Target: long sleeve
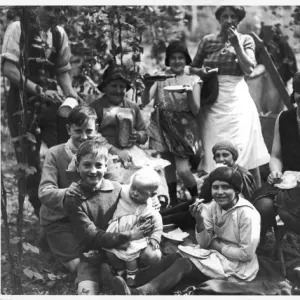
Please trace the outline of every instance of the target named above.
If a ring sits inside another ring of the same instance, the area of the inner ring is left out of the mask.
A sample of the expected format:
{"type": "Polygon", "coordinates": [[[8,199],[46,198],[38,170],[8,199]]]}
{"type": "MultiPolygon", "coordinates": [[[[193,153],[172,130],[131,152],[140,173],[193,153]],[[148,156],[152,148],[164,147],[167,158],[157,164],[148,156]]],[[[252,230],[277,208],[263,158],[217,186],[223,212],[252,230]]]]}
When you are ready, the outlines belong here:
{"type": "Polygon", "coordinates": [[[81,244],[86,245],[87,248],[92,249],[102,249],[102,247],[108,248],[114,248],[130,240],[130,235],[114,233],[108,233],[104,230],[98,228],[95,224],[89,217],[82,204],[83,202],[79,199],[75,197],[66,197],[64,204],[64,208],[65,212],[69,217],[71,221],[74,228],[74,234],[81,244]]]}
{"type": "Polygon", "coordinates": [[[224,245],[221,249],[221,253],[225,256],[231,259],[244,262],[251,261],[255,255],[256,249],[258,245],[260,236],[260,218],[259,214],[255,211],[250,208],[245,210],[241,213],[240,219],[238,223],[239,228],[240,238],[239,246],[228,245],[224,243],[224,245]]]}
{"type": "Polygon", "coordinates": [[[197,230],[195,227],[195,236],[198,243],[202,248],[208,248],[215,235],[214,230],[213,212],[212,207],[212,203],[211,203],[207,205],[206,205],[202,212],[202,217],[203,215],[205,229],[201,232],[197,232],[197,230]]]}
{"type": "Polygon", "coordinates": [[[58,184],[59,176],[58,171],[59,173],[59,167],[55,153],[51,148],[47,153],[45,159],[42,171],[41,181],[39,186],[39,190],[38,192],[41,203],[47,207],[52,209],[56,209],[63,210],[63,201],[67,188],[59,188],[58,184]]]}
{"type": "Polygon", "coordinates": [[[57,30],[59,31],[61,38],[61,42],[59,51],[57,59],[55,65],[57,74],[60,74],[65,72],[71,70],[70,60],[71,54],[68,37],[65,31],[61,26],[57,26],[57,30]]]}
{"type": "Polygon", "coordinates": [[[153,219],[154,227],[151,236],[149,237],[155,239],[159,244],[161,241],[161,237],[163,229],[163,224],[161,215],[156,210],[153,215],[153,219]]]}
{"type": "Polygon", "coordinates": [[[252,196],[257,189],[256,184],[254,178],[250,172],[245,173],[247,174],[240,174],[242,175],[243,185],[242,194],[245,199],[250,200],[252,196]]]}

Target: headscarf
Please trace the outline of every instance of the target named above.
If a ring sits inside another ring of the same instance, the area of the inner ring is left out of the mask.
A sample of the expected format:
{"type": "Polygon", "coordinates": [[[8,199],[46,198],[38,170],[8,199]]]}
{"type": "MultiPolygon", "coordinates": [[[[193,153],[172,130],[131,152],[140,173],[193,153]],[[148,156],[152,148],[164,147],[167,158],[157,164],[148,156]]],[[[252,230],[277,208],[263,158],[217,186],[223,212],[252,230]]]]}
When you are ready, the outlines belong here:
{"type": "Polygon", "coordinates": [[[104,92],[103,88],[110,82],[114,80],[122,80],[125,82],[127,91],[131,88],[130,82],[127,78],[125,71],[122,66],[116,65],[113,64],[106,68],[106,69],[103,74],[102,81],[98,86],[98,89],[102,92],[104,92]]]}
{"type": "Polygon", "coordinates": [[[215,144],[212,149],[213,155],[215,155],[216,151],[219,150],[223,149],[228,151],[232,154],[234,162],[235,161],[237,160],[239,155],[238,150],[235,145],[232,142],[225,140],[221,141],[220,141],[215,144]]]}

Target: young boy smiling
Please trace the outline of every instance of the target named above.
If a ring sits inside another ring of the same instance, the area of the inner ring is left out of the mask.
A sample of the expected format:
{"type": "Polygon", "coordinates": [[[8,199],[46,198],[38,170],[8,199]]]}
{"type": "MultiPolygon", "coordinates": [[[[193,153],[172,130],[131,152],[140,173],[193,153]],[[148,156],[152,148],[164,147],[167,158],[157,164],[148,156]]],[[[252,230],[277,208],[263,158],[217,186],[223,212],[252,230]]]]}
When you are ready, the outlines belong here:
{"type": "MultiPolygon", "coordinates": [[[[77,183],[80,177],[76,171],[67,171],[69,166],[81,143],[97,135],[97,123],[96,125],[97,116],[94,110],[90,106],[79,105],[72,110],[68,118],[67,130],[71,138],[66,143],[51,147],[46,155],[43,167],[41,181],[39,187],[39,197],[42,204],[40,215],[40,223],[42,228],[41,237],[41,241],[45,241],[53,254],[58,257],[64,266],[71,272],[76,270],[79,262],[79,255],[81,250],[73,235],[73,229],[70,221],[67,216],[63,213],[63,202],[66,196],[81,196],[81,192],[77,183]]],[[[101,141],[103,145],[107,145],[106,139],[100,136],[101,141]]]]}
{"type": "MultiPolygon", "coordinates": [[[[107,249],[116,248],[131,241],[141,239],[152,227],[151,220],[144,220],[140,225],[123,232],[105,232],[117,206],[120,196],[121,186],[118,182],[109,180],[104,178],[107,169],[108,157],[108,151],[101,140],[95,139],[86,141],[80,145],[76,155],[76,167],[81,178],[77,183],[77,187],[80,192],[80,196],[75,195],[73,196],[67,195],[63,203],[64,210],[70,219],[73,227],[74,235],[79,244],[79,248],[84,251],[93,250],[97,250],[103,253],[102,246],[107,249]]],[[[89,290],[89,294],[97,294],[99,291],[100,268],[95,264],[91,264],[83,258],[79,265],[76,281],[79,294],[84,289],[89,290]]]]}

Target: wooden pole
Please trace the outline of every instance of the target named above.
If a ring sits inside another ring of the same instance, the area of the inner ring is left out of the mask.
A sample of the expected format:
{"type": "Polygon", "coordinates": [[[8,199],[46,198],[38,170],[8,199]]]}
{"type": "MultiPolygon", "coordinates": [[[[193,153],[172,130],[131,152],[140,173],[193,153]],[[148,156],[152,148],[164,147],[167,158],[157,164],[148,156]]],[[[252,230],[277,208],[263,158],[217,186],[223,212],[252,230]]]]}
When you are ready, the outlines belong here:
{"type": "Polygon", "coordinates": [[[269,73],[274,85],[277,89],[281,99],[284,103],[285,105],[288,109],[293,108],[293,105],[290,100],[290,97],[284,84],[270,56],[270,55],[264,45],[263,41],[253,32],[249,33],[253,38],[260,57],[266,69],[269,73]]]}

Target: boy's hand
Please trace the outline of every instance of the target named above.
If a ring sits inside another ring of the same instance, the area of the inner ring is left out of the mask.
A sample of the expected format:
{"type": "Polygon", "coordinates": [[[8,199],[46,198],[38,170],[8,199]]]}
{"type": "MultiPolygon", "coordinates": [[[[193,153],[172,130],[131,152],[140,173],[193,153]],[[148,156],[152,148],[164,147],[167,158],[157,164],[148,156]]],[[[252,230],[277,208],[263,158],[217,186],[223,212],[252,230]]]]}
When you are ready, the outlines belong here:
{"type": "Polygon", "coordinates": [[[83,196],[80,188],[77,182],[74,182],[67,188],[66,192],[66,196],[76,196],[81,197],[83,196]]]}
{"type": "Polygon", "coordinates": [[[151,245],[153,250],[160,249],[160,245],[155,239],[151,239],[151,237],[149,243],[151,245]]]}
{"type": "Polygon", "coordinates": [[[137,240],[142,238],[148,235],[153,229],[152,218],[148,218],[144,220],[139,220],[134,226],[130,232],[131,234],[131,240],[137,240]]]}
{"type": "Polygon", "coordinates": [[[116,249],[126,250],[128,247],[130,243],[130,241],[128,241],[116,247],[116,249]]]}
{"type": "Polygon", "coordinates": [[[130,153],[126,150],[120,150],[118,154],[119,158],[123,164],[126,163],[128,163],[132,161],[132,158],[130,153]]]}

